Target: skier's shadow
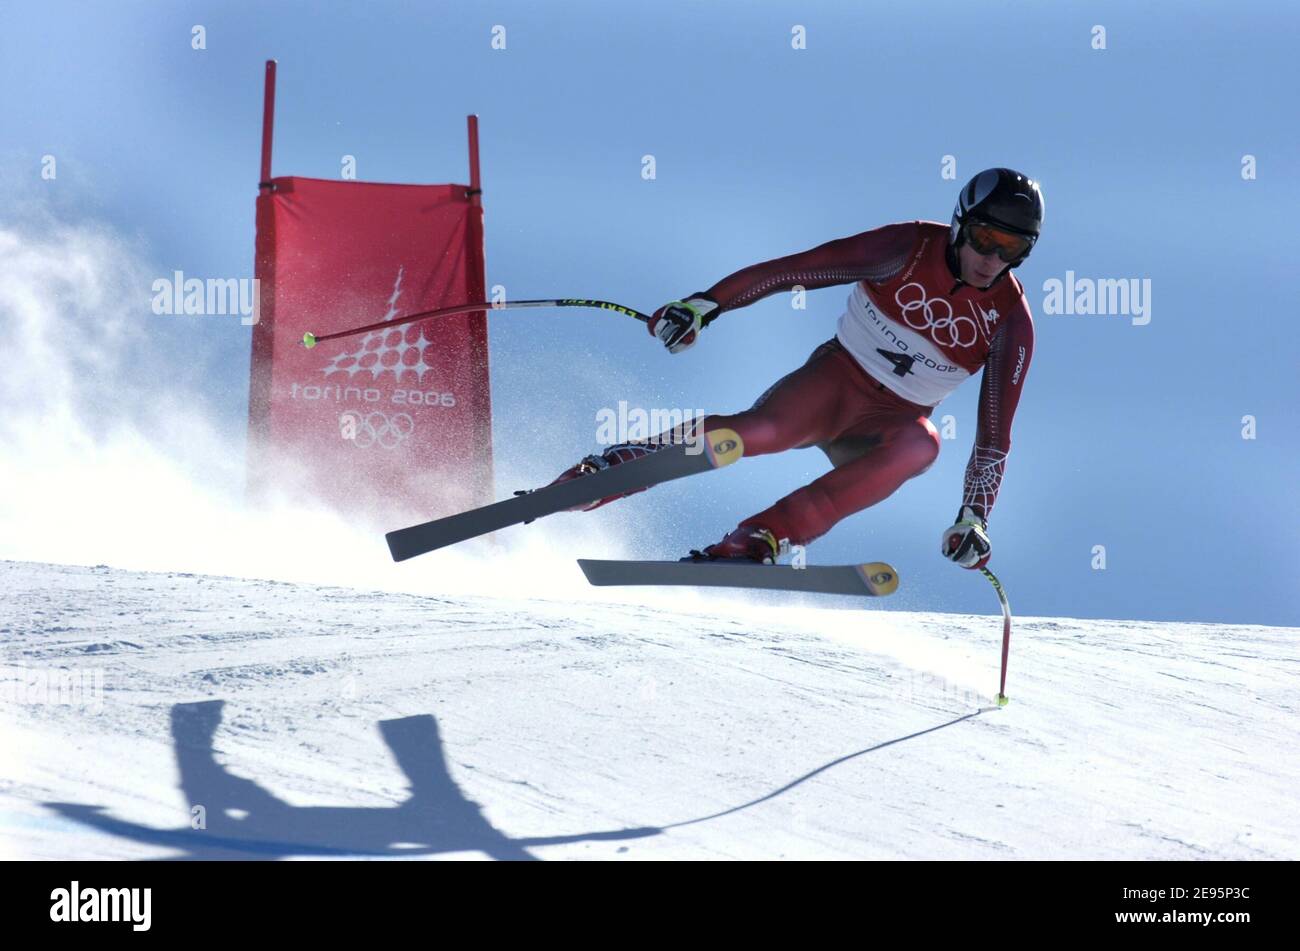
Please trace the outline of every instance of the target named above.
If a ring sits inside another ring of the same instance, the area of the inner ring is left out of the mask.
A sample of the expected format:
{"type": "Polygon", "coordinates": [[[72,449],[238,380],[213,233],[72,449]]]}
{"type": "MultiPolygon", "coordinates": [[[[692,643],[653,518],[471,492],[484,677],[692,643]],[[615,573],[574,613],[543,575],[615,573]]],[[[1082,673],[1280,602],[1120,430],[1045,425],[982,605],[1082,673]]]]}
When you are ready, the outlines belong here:
{"type": "Polygon", "coordinates": [[[436,720],[429,714],[379,722],[381,734],[411,786],[409,797],[399,805],[386,807],[297,807],[286,803],[252,781],[232,775],[215,758],[212,740],[221,721],[224,700],[173,705],[171,724],[182,790],[202,828],[159,829],[115,819],[100,807],[69,803],[46,803],[54,812],[112,835],[182,850],[181,858],[279,858],[291,856],[407,856],[466,851],[480,852],[499,860],[532,860],[529,847],[579,842],[631,839],[660,834],[659,828],[637,828],[542,838],[511,838],[491,825],[478,805],[460,792],[448,769],[436,720]]]}

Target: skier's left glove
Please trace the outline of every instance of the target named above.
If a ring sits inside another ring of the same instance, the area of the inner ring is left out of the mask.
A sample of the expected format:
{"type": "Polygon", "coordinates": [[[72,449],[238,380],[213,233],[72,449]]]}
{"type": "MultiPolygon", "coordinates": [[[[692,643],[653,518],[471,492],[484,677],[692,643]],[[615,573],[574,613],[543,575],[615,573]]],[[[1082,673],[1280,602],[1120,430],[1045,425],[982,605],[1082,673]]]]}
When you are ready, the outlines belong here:
{"type": "Polygon", "coordinates": [[[658,309],[647,323],[650,334],[660,339],[669,352],[675,354],[683,351],[694,345],[708,315],[719,307],[716,302],[702,295],[696,295],[684,301],[674,301],[658,309]]]}
{"type": "Polygon", "coordinates": [[[955,524],[944,532],[941,544],[942,555],[965,568],[976,569],[984,567],[990,559],[991,545],[987,532],[986,522],[969,506],[963,506],[955,524]]]}

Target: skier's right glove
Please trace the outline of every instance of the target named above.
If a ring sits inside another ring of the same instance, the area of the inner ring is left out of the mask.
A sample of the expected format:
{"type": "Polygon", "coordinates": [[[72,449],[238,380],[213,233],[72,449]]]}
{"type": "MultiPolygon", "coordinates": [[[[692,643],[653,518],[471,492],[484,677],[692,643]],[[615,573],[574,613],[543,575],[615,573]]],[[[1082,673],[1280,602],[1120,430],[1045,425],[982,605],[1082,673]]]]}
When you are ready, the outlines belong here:
{"type": "Polygon", "coordinates": [[[705,318],[719,306],[716,302],[702,295],[696,295],[684,301],[674,301],[658,309],[647,323],[650,334],[661,340],[670,353],[679,353],[694,345],[704,325],[705,318]]]}
{"type": "Polygon", "coordinates": [[[956,523],[944,532],[941,547],[943,555],[964,568],[973,569],[983,568],[987,563],[991,554],[991,545],[987,531],[987,523],[969,506],[963,506],[956,523]]]}

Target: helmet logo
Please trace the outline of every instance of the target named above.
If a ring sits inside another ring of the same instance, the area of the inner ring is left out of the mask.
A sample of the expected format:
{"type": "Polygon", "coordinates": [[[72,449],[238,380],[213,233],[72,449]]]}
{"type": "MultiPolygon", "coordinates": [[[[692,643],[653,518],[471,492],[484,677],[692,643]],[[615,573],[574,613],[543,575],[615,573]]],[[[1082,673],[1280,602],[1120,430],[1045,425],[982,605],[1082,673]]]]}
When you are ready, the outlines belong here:
{"type": "Polygon", "coordinates": [[[987,170],[979,175],[971,184],[971,199],[963,203],[967,209],[979,204],[991,194],[998,182],[998,175],[996,170],[987,170]]]}

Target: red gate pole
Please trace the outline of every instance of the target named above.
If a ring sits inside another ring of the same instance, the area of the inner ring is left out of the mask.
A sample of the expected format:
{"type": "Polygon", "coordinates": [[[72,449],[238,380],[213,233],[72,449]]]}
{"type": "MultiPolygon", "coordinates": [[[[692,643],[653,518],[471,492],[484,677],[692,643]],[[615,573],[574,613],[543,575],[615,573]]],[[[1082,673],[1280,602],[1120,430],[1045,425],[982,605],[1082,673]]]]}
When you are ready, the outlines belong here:
{"type": "MultiPolygon", "coordinates": [[[[468,150],[470,181],[467,196],[471,205],[469,235],[471,261],[468,288],[471,300],[487,301],[485,250],[479,153],[478,116],[470,113],[467,117],[468,150]]],[[[494,462],[492,454],[492,432],[490,390],[485,383],[485,392],[479,395],[484,404],[484,417],[478,438],[485,455],[482,483],[484,504],[494,498],[494,462]]],[[[478,355],[486,374],[489,355],[485,338],[482,352],[478,355]]],[[[479,312],[486,321],[486,312],[479,312]]]]}
{"type": "Polygon", "coordinates": [[[477,207],[481,206],[481,191],[478,132],[478,116],[470,114],[467,118],[470,182],[470,189],[469,196],[473,205],[477,207]]]}
{"type": "Polygon", "coordinates": [[[256,209],[254,277],[256,288],[256,319],[252,328],[247,442],[245,465],[245,496],[247,501],[257,501],[267,487],[268,420],[271,391],[271,356],[273,340],[272,330],[274,302],[271,292],[274,279],[272,253],[274,248],[271,178],[271,167],[276,79],[276,60],[266,60],[265,69],[261,159],[256,209]]]}
{"type": "Polygon", "coordinates": [[[268,188],[270,183],[276,80],[276,60],[266,60],[265,69],[264,106],[262,136],[261,165],[259,188],[268,188]]]}

